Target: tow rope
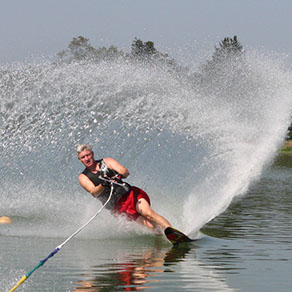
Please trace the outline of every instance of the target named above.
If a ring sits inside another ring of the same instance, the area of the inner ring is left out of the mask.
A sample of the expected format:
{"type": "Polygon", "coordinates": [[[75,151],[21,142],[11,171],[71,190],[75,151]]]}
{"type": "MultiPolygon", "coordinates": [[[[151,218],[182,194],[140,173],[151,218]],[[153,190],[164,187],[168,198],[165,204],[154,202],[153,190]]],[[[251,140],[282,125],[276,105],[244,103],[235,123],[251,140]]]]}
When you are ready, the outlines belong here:
{"type": "Polygon", "coordinates": [[[11,292],[18,288],[21,284],[29,278],[33,272],[43,265],[47,260],[55,255],[66,243],[76,235],[92,221],[102,210],[107,204],[110,200],[112,196],[114,188],[113,185],[115,184],[123,186],[123,184],[118,183],[101,177],[99,178],[105,181],[106,181],[111,184],[111,191],[109,197],[105,203],[102,206],[88,221],[75,232],[71,235],[62,243],[56,247],[54,251],[53,251],[45,258],[39,262],[37,266],[36,266],[19,280],[17,283],[9,292],[11,292]]]}

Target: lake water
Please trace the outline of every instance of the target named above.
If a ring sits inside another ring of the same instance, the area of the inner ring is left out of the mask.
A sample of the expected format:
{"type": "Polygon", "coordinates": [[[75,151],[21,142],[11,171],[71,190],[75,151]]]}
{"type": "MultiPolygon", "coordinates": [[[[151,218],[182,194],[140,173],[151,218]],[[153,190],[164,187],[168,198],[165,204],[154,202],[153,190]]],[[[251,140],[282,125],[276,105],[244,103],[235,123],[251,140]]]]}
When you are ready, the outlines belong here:
{"type": "MultiPolygon", "coordinates": [[[[74,238],[63,247],[54,257],[50,259],[19,287],[17,291],[135,291],[139,290],[160,291],[291,291],[292,281],[291,275],[292,267],[292,155],[280,155],[272,167],[265,171],[260,181],[253,186],[246,195],[235,202],[222,214],[206,225],[202,230],[205,236],[193,244],[174,248],[162,237],[148,234],[130,234],[123,238],[112,236],[106,239],[74,238]]],[[[1,291],[7,291],[13,287],[17,281],[59,245],[66,238],[46,238],[34,236],[6,236],[0,235],[1,250],[0,254],[1,264],[1,291]]],[[[14,225],[22,224],[21,219],[14,218],[14,225]]],[[[95,220],[104,220],[101,213],[95,220]]],[[[0,229],[9,228],[8,225],[1,225],[0,229]]]]}

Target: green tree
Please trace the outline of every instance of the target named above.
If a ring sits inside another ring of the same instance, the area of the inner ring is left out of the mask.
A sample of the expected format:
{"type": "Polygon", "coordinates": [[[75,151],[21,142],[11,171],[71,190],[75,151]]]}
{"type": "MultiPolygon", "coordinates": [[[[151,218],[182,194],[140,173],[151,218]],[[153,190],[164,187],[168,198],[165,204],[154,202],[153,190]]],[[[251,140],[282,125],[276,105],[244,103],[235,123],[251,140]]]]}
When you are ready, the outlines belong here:
{"type": "Polygon", "coordinates": [[[142,60],[158,60],[166,62],[174,61],[168,59],[168,54],[164,54],[160,52],[155,48],[154,43],[155,42],[149,41],[143,42],[142,40],[135,38],[131,46],[131,52],[130,56],[135,59],[142,60]]]}
{"type": "Polygon", "coordinates": [[[65,61],[69,62],[74,61],[87,60],[98,61],[107,59],[111,59],[120,57],[124,55],[123,51],[119,51],[116,47],[112,45],[109,48],[103,47],[95,49],[89,42],[89,39],[84,37],[80,36],[76,38],[74,37],[66,49],[58,53],[57,55],[60,62],[65,61]]]}
{"type": "Polygon", "coordinates": [[[224,38],[224,40],[219,43],[219,47],[216,47],[215,45],[215,51],[212,57],[214,61],[219,60],[232,56],[240,56],[243,51],[243,47],[239,42],[236,35],[235,37],[234,35],[233,39],[228,37],[224,38]]]}
{"type": "Polygon", "coordinates": [[[217,72],[226,66],[231,66],[233,61],[234,62],[240,61],[240,59],[243,53],[244,52],[243,47],[240,43],[237,38],[237,36],[232,37],[234,38],[225,37],[219,44],[219,48],[215,46],[215,51],[212,56],[211,59],[206,62],[201,68],[203,73],[210,72],[208,73],[217,72]]]}
{"type": "Polygon", "coordinates": [[[288,132],[287,139],[292,139],[292,123],[288,129],[288,132]]]}
{"type": "Polygon", "coordinates": [[[135,57],[141,58],[157,56],[158,54],[158,52],[154,46],[154,42],[150,41],[144,42],[144,44],[142,40],[135,38],[131,46],[131,55],[135,57]]]}
{"type": "Polygon", "coordinates": [[[126,56],[131,60],[137,61],[142,63],[146,62],[155,66],[167,66],[169,70],[171,70],[177,72],[178,74],[182,74],[186,72],[187,68],[182,67],[177,64],[174,59],[170,59],[167,53],[163,53],[156,49],[154,43],[155,42],[149,41],[144,42],[140,39],[135,38],[132,43],[131,48],[131,52],[126,56]]]}
{"type": "Polygon", "coordinates": [[[89,42],[89,39],[79,36],[78,38],[74,38],[68,46],[69,52],[71,54],[72,58],[76,60],[89,59],[93,57],[94,57],[95,50],[91,45],[89,42]]]}

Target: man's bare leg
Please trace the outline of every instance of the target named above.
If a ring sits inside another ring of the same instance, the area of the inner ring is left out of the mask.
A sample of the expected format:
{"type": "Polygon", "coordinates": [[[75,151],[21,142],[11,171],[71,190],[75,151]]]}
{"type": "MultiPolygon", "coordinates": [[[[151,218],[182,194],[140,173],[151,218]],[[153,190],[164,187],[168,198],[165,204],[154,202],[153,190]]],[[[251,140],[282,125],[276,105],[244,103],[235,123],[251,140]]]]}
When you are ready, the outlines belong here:
{"type": "Polygon", "coordinates": [[[148,202],[143,198],[142,198],[140,199],[139,199],[136,205],[136,209],[138,213],[142,215],[143,216],[138,217],[136,221],[138,223],[140,223],[144,225],[149,228],[154,229],[155,225],[163,229],[163,230],[168,227],[172,227],[168,220],[165,219],[165,218],[158,214],[153,210],[151,208],[148,202]]]}
{"type": "Polygon", "coordinates": [[[154,231],[156,230],[156,226],[151,222],[143,216],[141,214],[135,221],[135,222],[140,224],[148,228],[153,230],[154,231]]]}

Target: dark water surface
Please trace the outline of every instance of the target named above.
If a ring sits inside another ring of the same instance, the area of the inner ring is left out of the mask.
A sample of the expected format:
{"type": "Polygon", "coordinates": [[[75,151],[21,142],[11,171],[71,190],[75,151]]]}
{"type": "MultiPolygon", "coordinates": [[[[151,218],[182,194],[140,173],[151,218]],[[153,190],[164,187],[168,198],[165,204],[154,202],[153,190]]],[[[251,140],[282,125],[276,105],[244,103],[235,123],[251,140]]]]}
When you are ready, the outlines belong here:
{"type": "MultiPolygon", "coordinates": [[[[68,243],[51,259],[20,286],[16,291],[135,291],[139,290],[164,291],[291,291],[292,283],[292,156],[281,154],[272,167],[265,171],[261,180],[252,187],[246,196],[237,200],[222,214],[203,228],[204,238],[190,245],[173,248],[164,238],[150,235],[139,235],[135,238],[89,239],[81,239],[77,237],[68,243]]],[[[20,278],[33,268],[39,261],[47,256],[63,240],[59,238],[48,238],[17,236],[9,236],[0,235],[1,250],[0,254],[1,266],[1,291],[7,291],[13,287],[20,278]]]]}

